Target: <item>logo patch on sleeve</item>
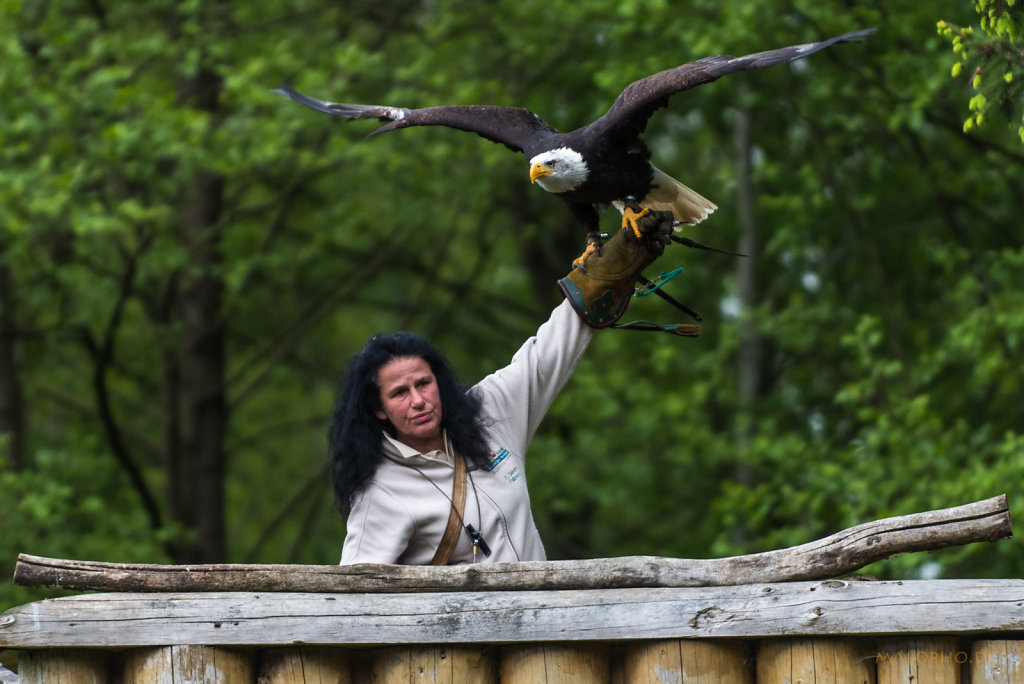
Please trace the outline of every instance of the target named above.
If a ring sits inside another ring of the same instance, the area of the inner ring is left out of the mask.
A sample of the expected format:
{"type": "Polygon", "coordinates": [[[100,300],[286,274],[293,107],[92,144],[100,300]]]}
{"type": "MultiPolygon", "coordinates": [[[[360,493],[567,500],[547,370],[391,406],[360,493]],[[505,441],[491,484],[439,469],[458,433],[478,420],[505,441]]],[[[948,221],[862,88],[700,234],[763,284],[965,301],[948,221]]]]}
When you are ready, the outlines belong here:
{"type": "Polygon", "coordinates": [[[491,462],[487,465],[485,469],[487,472],[491,472],[507,458],[510,454],[509,450],[505,448],[501,448],[491,462]]]}

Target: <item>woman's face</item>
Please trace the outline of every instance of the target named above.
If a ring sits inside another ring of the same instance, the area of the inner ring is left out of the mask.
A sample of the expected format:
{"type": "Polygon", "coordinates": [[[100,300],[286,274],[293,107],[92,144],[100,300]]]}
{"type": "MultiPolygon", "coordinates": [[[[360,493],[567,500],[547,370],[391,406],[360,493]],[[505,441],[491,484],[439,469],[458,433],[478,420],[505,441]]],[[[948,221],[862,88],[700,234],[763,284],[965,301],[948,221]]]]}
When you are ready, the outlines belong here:
{"type": "Polygon", "coordinates": [[[381,420],[388,420],[396,431],[398,440],[423,453],[437,449],[444,450],[441,427],[442,409],[437,381],[428,363],[420,357],[399,357],[391,360],[378,370],[376,379],[380,394],[380,408],[374,414],[381,420]]]}

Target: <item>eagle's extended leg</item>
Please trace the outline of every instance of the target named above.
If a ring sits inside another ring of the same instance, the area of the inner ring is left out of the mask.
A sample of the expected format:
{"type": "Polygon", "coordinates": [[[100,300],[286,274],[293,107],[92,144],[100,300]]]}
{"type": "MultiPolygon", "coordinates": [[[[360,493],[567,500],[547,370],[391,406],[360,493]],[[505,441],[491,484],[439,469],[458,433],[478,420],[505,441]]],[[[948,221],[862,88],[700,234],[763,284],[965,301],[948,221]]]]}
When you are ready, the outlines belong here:
{"type": "Polygon", "coordinates": [[[583,253],[572,262],[573,267],[582,266],[590,256],[595,253],[600,254],[601,250],[601,242],[599,234],[596,232],[587,232],[587,245],[583,253]]]}
{"type": "Polygon", "coordinates": [[[571,263],[573,267],[580,267],[594,254],[601,254],[602,240],[603,236],[600,229],[600,215],[593,204],[586,202],[567,202],[568,207],[575,218],[581,223],[585,230],[587,246],[582,254],[571,263]]]}

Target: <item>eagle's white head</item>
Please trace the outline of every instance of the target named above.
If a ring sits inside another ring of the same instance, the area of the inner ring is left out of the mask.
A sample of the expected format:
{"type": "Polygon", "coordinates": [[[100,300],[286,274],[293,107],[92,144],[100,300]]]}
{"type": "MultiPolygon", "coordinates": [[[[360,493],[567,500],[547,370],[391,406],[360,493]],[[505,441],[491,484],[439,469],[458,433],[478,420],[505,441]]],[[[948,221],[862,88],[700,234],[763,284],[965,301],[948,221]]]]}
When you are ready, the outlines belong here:
{"type": "Polygon", "coordinates": [[[581,154],[570,148],[562,147],[536,155],[529,161],[531,182],[536,182],[545,190],[552,193],[562,193],[578,189],[587,179],[589,175],[589,169],[581,154]]]}

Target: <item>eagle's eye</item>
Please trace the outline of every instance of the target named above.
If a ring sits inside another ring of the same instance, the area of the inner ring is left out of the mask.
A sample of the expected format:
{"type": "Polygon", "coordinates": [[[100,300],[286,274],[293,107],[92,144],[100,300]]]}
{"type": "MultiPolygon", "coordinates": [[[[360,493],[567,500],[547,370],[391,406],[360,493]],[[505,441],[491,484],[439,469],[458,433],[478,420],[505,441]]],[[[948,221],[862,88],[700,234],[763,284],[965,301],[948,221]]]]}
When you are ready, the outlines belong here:
{"type": "Polygon", "coordinates": [[[549,160],[546,165],[551,168],[553,168],[558,165],[556,160],[549,160]]]}

